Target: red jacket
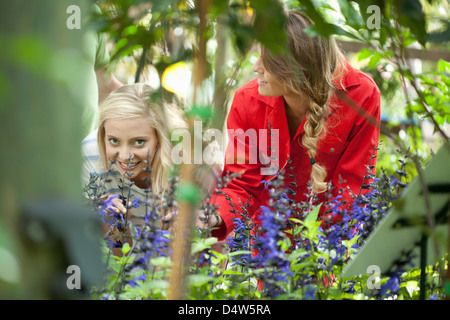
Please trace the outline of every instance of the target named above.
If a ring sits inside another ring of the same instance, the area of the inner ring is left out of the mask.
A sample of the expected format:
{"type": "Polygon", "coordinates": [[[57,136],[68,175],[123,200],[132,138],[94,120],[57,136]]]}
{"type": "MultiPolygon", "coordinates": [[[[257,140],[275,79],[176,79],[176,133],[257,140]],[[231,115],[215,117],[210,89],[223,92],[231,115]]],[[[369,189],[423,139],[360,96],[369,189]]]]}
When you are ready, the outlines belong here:
{"type": "MultiPolygon", "coordinates": [[[[258,85],[256,79],[251,81],[236,91],[227,120],[227,126],[229,138],[223,175],[230,173],[241,173],[241,177],[233,179],[222,191],[230,197],[236,209],[239,209],[239,198],[244,204],[252,194],[249,210],[250,216],[256,219],[261,205],[265,205],[269,195],[261,182],[273,178],[273,173],[268,175],[260,170],[265,167],[259,157],[260,153],[270,156],[272,151],[265,146],[264,139],[270,139],[270,135],[264,136],[269,130],[269,123],[273,131],[279,129],[278,164],[280,169],[286,169],[285,178],[288,179],[288,174],[294,174],[297,186],[296,197],[297,202],[304,200],[307,192],[307,184],[310,179],[311,164],[305,148],[301,145],[301,141],[305,120],[301,123],[293,140],[291,142],[288,128],[283,97],[271,97],[261,96],[258,92],[258,85]],[[258,146],[253,138],[234,138],[230,131],[241,129],[249,135],[256,134],[258,146]],[[287,158],[292,161],[293,172],[288,172],[287,158]],[[240,156],[244,154],[245,163],[237,163],[243,162],[240,156]],[[246,147],[245,154],[238,149],[246,147]],[[256,163],[254,157],[258,155],[256,163]]],[[[318,142],[316,161],[327,168],[327,182],[331,180],[334,186],[339,187],[340,175],[353,192],[358,194],[367,170],[366,165],[374,165],[377,158],[371,159],[379,140],[379,127],[371,124],[351,106],[333,96],[331,106],[331,114],[326,121],[326,136],[318,142]]],[[[362,72],[349,66],[349,70],[343,80],[344,94],[380,123],[380,92],[373,80],[362,72]]],[[[232,218],[236,215],[230,212],[231,206],[223,195],[214,194],[211,200],[217,206],[224,223],[219,229],[213,231],[213,235],[222,240],[234,229],[232,218]]],[[[347,194],[347,200],[352,198],[347,194]]],[[[290,185],[288,180],[285,185],[290,185]]]]}

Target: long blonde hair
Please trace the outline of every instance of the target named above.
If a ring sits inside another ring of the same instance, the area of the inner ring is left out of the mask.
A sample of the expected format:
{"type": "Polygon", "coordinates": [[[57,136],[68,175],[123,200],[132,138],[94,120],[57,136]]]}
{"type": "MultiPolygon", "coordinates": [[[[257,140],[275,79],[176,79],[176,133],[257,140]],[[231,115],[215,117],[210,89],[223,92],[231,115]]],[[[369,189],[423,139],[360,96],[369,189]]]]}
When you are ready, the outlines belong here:
{"type": "Polygon", "coordinates": [[[151,169],[150,176],[152,183],[151,187],[154,193],[157,194],[164,192],[168,184],[168,177],[173,164],[171,160],[171,156],[172,144],[168,134],[175,128],[183,128],[187,126],[182,116],[182,112],[175,106],[171,104],[159,104],[150,102],[151,87],[145,84],[139,83],[129,85],[125,85],[117,89],[108,96],[100,105],[98,134],[97,138],[99,148],[100,156],[106,169],[110,168],[110,160],[106,157],[105,134],[105,121],[109,119],[127,119],[139,117],[146,119],[151,127],[155,129],[159,143],[156,152],[149,161],[151,162],[151,169]]]}
{"type": "Polygon", "coordinates": [[[315,159],[318,140],[325,130],[325,117],[329,109],[330,99],[335,88],[336,81],[343,79],[343,75],[346,71],[345,59],[334,39],[317,36],[312,38],[305,33],[304,29],[312,25],[311,21],[299,11],[288,11],[286,15],[286,30],[288,37],[289,49],[287,53],[273,55],[265,48],[261,47],[261,55],[263,63],[266,69],[283,83],[291,90],[307,97],[309,101],[309,107],[306,114],[307,119],[304,126],[304,134],[301,142],[307,150],[309,156],[312,161],[311,177],[313,182],[313,191],[318,192],[323,192],[327,190],[326,175],[326,168],[318,163],[314,163],[315,159]]]}

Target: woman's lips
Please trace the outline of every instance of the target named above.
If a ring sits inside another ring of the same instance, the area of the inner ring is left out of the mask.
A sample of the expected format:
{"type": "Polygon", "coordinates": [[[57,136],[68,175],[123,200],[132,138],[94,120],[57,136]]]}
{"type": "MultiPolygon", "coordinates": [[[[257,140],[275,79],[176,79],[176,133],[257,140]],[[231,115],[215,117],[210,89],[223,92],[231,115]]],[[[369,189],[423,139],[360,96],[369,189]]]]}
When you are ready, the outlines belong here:
{"type": "Polygon", "coordinates": [[[267,82],[259,78],[258,77],[257,83],[258,81],[258,85],[263,85],[267,84],[267,82]]]}
{"type": "Polygon", "coordinates": [[[123,163],[119,161],[117,161],[118,164],[120,168],[122,168],[124,170],[134,170],[140,163],[141,162],[133,163],[123,163]]]}

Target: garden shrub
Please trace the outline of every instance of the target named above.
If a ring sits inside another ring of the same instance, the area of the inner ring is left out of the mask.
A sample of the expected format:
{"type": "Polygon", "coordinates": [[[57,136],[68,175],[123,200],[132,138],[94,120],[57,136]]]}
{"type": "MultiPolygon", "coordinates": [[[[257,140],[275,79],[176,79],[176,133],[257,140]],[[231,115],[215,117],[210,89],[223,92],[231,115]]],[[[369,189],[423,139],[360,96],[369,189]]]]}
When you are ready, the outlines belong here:
{"type": "MultiPolygon", "coordinates": [[[[410,266],[411,252],[407,252],[395,262],[389,272],[377,279],[379,286],[369,286],[369,275],[341,279],[340,273],[352,257],[356,255],[370,234],[408,184],[408,176],[404,170],[408,160],[406,156],[398,160],[400,164],[396,174],[389,176],[383,169],[378,177],[372,175],[369,166],[361,188],[371,190],[365,194],[353,194],[353,204],[345,206],[340,195],[320,204],[314,196],[303,203],[297,204],[289,197],[295,195],[292,189],[283,184],[285,172],[279,172],[275,180],[261,182],[270,189],[271,201],[262,207],[261,224],[258,229],[255,222],[248,214],[249,199],[228,200],[236,214],[234,235],[227,239],[224,251],[216,249],[217,238],[211,237],[211,230],[194,228],[191,233],[190,242],[191,253],[186,278],[188,290],[187,299],[203,300],[281,299],[323,300],[360,299],[419,299],[420,270],[410,266]],[[319,218],[320,208],[330,216],[340,215],[340,221],[328,227],[319,218]]],[[[92,289],[91,298],[96,299],[167,299],[170,284],[171,268],[171,232],[161,230],[155,226],[167,208],[177,205],[176,192],[178,180],[172,177],[170,190],[160,206],[159,196],[147,190],[145,226],[136,230],[132,237],[132,243],[109,240],[102,242],[105,267],[104,281],[92,289]],[[121,248],[123,256],[119,257],[112,254],[111,248],[121,248]]],[[[109,204],[102,200],[102,183],[107,177],[92,175],[90,184],[86,188],[91,196],[93,208],[112,229],[125,232],[128,223],[123,216],[103,210],[109,204]]],[[[432,299],[443,299],[442,275],[447,266],[444,257],[437,265],[427,267],[427,298],[432,299]]],[[[129,202],[128,209],[138,205],[127,187],[128,182],[124,178],[121,196],[129,202]]],[[[206,201],[201,208],[208,214],[216,214],[214,205],[206,201]]],[[[217,185],[217,193],[232,178],[227,176],[217,185]]]]}

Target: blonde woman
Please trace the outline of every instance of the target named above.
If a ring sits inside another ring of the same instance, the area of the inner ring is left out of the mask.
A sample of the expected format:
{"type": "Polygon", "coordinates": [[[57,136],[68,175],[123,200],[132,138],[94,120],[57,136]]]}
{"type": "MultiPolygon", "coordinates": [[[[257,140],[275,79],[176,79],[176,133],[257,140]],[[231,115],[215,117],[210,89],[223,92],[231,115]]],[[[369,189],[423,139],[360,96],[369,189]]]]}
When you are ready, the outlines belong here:
{"type": "MultiPolygon", "coordinates": [[[[172,129],[186,127],[180,111],[174,105],[160,105],[150,101],[151,89],[147,84],[139,84],[125,85],[112,92],[100,105],[98,129],[89,134],[82,142],[83,165],[82,174],[82,181],[84,186],[88,186],[85,196],[91,199],[99,199],[110,200],[107,210],[125,215],[135,226],[143,225],[146,214],[146,200],[155,201],[154,195],[162,196],[167,189],[169,182],[168,178],[172,169],[171,153],[172,145],[169,134],[172,129]],[[90,181],[91,175],[98,178],[90,181]],[[151,189],[151,194],[146,192],[151,189]]],[[[158,197],[159,206],[164,205],[163,200],[158,197]]]]}
{"type": "MultiPolygon", "coordinates": [[[[275,138],[271,149],[277,151],[276,168],[281,171],[285,170],[285,185],[295,190],[294,200],[298,203],[307,199],[308,183],[312,181],[313,192],[317,193],[321,201],[325,200],[324,194],[330,182],[335,189],[329,190],[335,196],[339,189],[350,190],[358,195],[366,172],[366,165],[374,165],[373,153],[379,138],[379,128],[375,126],[344,100],[349,98],[371,117],[379,121],[380,115],[380,91],[370,77],[349,65],[333,39],[325,39],[321,37],[309,37],[303,30],[312,24],[300,12],[287,12],[286,17],[286,30],[289,42],[289,52],[279,55],[273,55],[265,47],[259,46],[259,56],[252,69],[258,77],[236,91],[227,120],[228,132],[256,132],[259,145],[263,136],[275,138]],[[339,99],[337,93],[342,93],[346,99],[339,99]]],[[[223,173],[240,173],[241,177],[233,180],[222,191],[236,203],[240,198],[244,204],[251,197],[249,213],[257,222],[261,205],[266,205],[269,197],[262,181],[273,179],[274,175],[264,175],[264,163],[248,161],[254,151],[270,155],[270,151],[258,149],[247,137],[234,134],[230,136],[226,153],[226,162],[223,173]],[[248,150],[245,154],[245,161],[239,161],[237,155],[240,150],[248,150]]],[[[222,240],[232,231],[234,214],[229,203],[223,194],[217,194],[211,199],[219,208],[219,216],[211,216],[209,224],[217,228],[212,234],[222,240]]],[[[349,192],[344,192],[344,199],[351,201],[349,192]]]]}

